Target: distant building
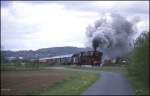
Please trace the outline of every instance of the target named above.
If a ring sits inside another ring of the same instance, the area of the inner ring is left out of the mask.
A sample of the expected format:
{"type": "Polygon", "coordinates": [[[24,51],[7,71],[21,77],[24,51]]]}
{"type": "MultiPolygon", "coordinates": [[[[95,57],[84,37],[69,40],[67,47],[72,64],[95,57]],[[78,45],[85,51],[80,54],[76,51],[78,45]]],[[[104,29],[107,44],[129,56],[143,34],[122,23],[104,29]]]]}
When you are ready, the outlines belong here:
{"type": "Polygon", "coordinates": [[[114,64],[116,64],[116,59],[112,59],[111,63],[112,62],[114,64]]]}
{"type": "Polygon", "coordinates": [[[117,63],[117,62],[116,58],[112,58],[112,57],[105,56],[103,59],[105,67],[106,66],[113,65],[117,63]]]}
{"type": "Polygon", "coordinates": [[[20,59],[18,60],[23,60],[24,58],[20,56],[21,57],[7,57],[7,61],[8,59],[10,61],[20,59]]]}
{"type": "Polygon", "coordinates": [[[10,60],[15,60],[17,58],[15,57],[7,57],[7,60],[12,61],[10,60]]]}
{"type": "Polygon", "coordinates": [[[18,57],[18,59],[23,59],[23,57],[18,57]]]}

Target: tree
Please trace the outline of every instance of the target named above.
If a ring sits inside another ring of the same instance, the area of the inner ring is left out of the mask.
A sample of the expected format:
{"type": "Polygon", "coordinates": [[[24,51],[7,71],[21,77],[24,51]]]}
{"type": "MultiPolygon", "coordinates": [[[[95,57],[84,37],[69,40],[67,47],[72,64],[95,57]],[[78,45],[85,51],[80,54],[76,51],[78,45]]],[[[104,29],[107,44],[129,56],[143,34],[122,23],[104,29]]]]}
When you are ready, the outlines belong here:
{"type": "Polygon", "coordinates": [[[130,75],[134,75],[135,76],[144,83],[146,84],[144,85],[149,85],[149,32],[146,32],[142,34],[136,41],[134,45],[134,49],[131,56],[131,61],[132,61],[129,67],[128,68],[130,75]]]}

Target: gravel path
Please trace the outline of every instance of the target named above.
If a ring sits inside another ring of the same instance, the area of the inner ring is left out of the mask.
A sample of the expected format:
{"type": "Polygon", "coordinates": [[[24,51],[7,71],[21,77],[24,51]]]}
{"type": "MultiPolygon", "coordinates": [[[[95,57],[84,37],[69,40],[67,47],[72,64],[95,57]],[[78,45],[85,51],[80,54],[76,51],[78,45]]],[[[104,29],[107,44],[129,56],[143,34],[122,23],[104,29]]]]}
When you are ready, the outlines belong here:
{"type": "Polygon", "coordinates": [[[100,75],[100,79],[99,79],[91,86],[85,91],[80,95],[134,95],[134,93],[130,85],[126,79],[119,73],[109,72],[101,71],[103,72],[101,72],[97,75],[100,75]]]}

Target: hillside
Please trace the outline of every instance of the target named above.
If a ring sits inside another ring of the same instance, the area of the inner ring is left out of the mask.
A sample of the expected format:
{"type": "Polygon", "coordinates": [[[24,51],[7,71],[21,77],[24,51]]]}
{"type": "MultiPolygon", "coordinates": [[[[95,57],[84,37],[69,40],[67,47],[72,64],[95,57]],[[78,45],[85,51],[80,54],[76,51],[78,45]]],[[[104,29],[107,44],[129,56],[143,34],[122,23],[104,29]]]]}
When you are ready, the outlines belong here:
{"type": "Polygon", "coordinates": [[[18,57],[16,58],[21,57],[23,57],[25,59],[35,59],[39,58],[48,57],[60,55],[64,55],[69,54],[77,53],[81,51],[85,51],[90,50],[92,49],[86,48],[71,47],[52,47],[50,48],[44,48],[33,51],[34,50],[30,50],[16,51],[2,51],[3,56],[7,57],[5,58],[10,57],[18,57]]]}

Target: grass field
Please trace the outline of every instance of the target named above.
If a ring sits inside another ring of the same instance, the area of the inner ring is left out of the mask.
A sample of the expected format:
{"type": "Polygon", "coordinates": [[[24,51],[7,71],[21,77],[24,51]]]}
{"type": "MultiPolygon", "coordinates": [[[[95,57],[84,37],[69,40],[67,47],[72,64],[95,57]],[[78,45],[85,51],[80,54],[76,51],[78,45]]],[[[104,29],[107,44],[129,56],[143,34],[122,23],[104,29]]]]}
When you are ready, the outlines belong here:
{"type": "Polygon", "coordinates": [[[53,69],[50,69],[46,70],[41,70],[31,71],[33,70],[27,71],[2,71],[1,74],[1,80],[2,82],[1,87],[1,91],[2,95],[25,95],[23,94],[30,95],[48,94],[55,95],[68,95],[66,94],[73,95],[78,95],[82,92],[87,89],[87,87],[91,85],[98,77],[96,74],[97,73],[91,72],[77,71],[65,70],[57,69],[59,70],[53,69]]]}
{"type": "Polygon", "coordinates": [[[81,71],[74,72],[72,71],[71,73],[71,70],[69,74],[71,75],[71,77],[64,81],[56,84],[54,86],[50,86],[47,91],[46,91],[43,93],[40,94],[45,95],[50,95],[48,94],[53,95],[79,95],[85,90],[98,79],[98,77],[95,73],[89,72],[82,72],[84,71],[80,72],[81,71]]]}

